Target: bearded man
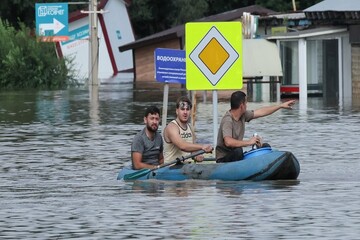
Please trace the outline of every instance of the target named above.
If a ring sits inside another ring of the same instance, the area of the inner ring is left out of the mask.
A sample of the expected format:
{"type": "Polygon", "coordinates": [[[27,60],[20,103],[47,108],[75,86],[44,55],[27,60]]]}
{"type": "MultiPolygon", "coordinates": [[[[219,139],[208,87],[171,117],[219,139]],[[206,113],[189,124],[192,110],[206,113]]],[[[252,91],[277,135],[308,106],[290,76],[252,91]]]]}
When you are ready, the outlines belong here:
{"type": "Polygon", "coordinates": [[[146,109],[144,116],[144,121],[145,127],[138,133],[134,136],[133,141],[131,146],[132,166],[133,170],[142,169],[155,169],[160,167],[160,165],[164,163],[163,148],[163,141],[161,135],[157,131],[159,126],[160,118],[160,110],[155,106],[151,106],[146,109]]]}

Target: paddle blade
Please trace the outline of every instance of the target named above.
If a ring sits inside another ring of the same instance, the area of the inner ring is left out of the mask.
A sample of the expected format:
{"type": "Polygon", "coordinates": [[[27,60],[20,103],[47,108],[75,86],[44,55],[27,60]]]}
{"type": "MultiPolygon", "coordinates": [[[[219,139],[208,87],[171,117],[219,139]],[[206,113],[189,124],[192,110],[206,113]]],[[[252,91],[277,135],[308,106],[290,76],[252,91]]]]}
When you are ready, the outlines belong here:
{"type": "Polygon", "coordinates": [[[150,172],[152,171],[149,169],[142,169],[133,173],[131,173],[124,175],[123,179],[126,181],[127,180],[135,180],[141,177],[146,175],[150,172]]]}

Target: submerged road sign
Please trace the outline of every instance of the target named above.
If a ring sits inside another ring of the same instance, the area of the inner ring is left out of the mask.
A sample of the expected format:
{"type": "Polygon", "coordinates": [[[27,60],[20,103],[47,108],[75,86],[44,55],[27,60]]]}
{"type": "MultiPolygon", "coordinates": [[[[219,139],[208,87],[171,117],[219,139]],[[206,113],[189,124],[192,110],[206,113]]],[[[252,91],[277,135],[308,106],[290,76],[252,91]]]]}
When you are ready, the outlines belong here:
{"type": "Polygon", "coordinates": [[[69,39],[68,34],[68,3],[35,3],[36,29],[36,35],[44,39],[52,39],[49,41],[63,41],[69,39]]]}
{"type": "Polygon", "coordinates": [[[197,23],[186,23],[186,45],[186,88],[189,90],[197,90],[238,89],[242,89],[242,33],[241,22],[201,22],[197,23]]]}

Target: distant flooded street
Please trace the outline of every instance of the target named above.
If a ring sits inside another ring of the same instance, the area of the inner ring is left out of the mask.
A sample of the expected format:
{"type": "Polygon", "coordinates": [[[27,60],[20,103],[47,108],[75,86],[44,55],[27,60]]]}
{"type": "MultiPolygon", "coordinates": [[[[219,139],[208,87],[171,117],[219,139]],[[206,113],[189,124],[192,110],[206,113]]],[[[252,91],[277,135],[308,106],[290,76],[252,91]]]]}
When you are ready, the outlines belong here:
{"type": "MultiPolygon", "coordinates": [[[[206,181],[164,182],[160,181],[134,182],[117,181],[116,176],[122,166],[130,161],[130,145],[134,134],[143,128],[143,109],[154,104],[162,108],[162,89],[133,89],[133,83],[129,81],[121,84],[103,84],[97,92],[91,92],[87,87],[60,91],[0,91],[0,239],[229,239],[358,239],[360,235],[360,199],[360,164],[358,144],[360,140],[360,109],[340,108],[324,104],[321,98],[310,98],[307,110],[299,110],[297,104],[292,111],[281,110],[266,118],[255,120],[248,124],[245,135],[249,136],[256,132],[275,148],[293,152],[300,162],[301,171],[297,181],[232,182],[206,181]]],[[[204,100],[198,99],[195,125],[198,141],[213,143],[213,107],[211,99],[204,100]]],[[[168,121],[174,118],[175,110],[174,100],[182,92],[172,91],[169,98],[168,121]]],[[[219,120],[229,107],[229,103],[219,101],[218,108],[219,120]]],[[[250,102],[247,108],[252,109],[275,103],[250,102]]]]}

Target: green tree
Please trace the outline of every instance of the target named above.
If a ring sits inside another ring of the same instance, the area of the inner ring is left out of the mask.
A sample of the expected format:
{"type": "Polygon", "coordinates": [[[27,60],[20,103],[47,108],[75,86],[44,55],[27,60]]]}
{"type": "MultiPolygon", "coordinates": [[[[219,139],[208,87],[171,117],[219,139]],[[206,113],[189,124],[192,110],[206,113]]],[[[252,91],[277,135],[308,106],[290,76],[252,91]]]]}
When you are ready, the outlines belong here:
{"type": "Polygon", "coordinates": [[[209,6],[206,0],[199,0],[195,1],[191,0],[179,0],[175,1],[171,1],[173,2],[171,18],[170,16],[169,20],[171,23],[172,27],[183,24],[190,21],[204,17],[205,14],[208,10],[209,6]]]}
{"type": "Polygon", "coordinates": [[[0,88],[2,89],[33,88],[39,88],[54,89],[65,88],[76,81],[72,82],[73,79],[72,74],[68,69],[65,59],[58,59],[54,49],[54,43],[44,42],[37,42],[36,37],[31,34],[31,30],[23,24],[19,23],[19,29],[16,29],[6,22],[0,20],[0,88]]]}
{"type": "Polygon", "coordinates": [[[243,1],[245,0],[229,0],[225,1],[209,0],[199,0],[195,1],[191,0],[178,0],[174,1],[162,0],[133,0],[130,6],[129,11],[132,24],[135,30],[138,39],[139,38],[144,37],[184,23],[222,12],[245,6],[255,2],[255,0],[243,1]]]}
{"type": "MultiPolygon", "coordinates": [[[[291,12],[293,9],[292,0],[202,0],[177,0],[173,1],[165,0],[132,0],[129,9],[130,17],[135,33],[139,37],[143,37],[172,27],[178,25],[204,17],[247,6],[256,4],[279,12],[291,12]]],[[[8,20],[12,26],[19,27],[17,22],[23,22],[27,27],[35,28],[35,3],[40,2],[37,0],[1,0],[0,9],[0,18],[4,20],[8,20]]],[[[303,10],[323,0],[296,0],[297,10],[303,10]]],[[[79,9],[87,8],[86,5],[71,4],[69,7],[69,12],[79,9]]],[[[53,2],[65,2],[57,0],[47,0],[42,2],[50,3],[53,2]]],[[[80,2],[77,0],[68,0],[67,2],[80,2]]]]}
{"type": "Polygon", "coordinates": [[[244,7],[257,4],[255,0],[229,0],[225,1],[211,0],[207,0],[208,3],[210,7],[209,10],[206,14],[207,16],[216,14],[224,12],[233,10],[235,9],[244,7]]]}
{"type": "MultiPolygon", "coordinates": [[[[255,0],[255,4],[271,9],[278,12],[289,12],[293,11],[293,1],[291,0],[255,0]]],[[[303,10],[313,5],[322,1],[324,0],[305,0],[307,1],[301,0],[303,1],[297,0],[299,1],[295,1],[297,11],[303,10]]]]}
{"type": "MultiPolygon", "coordinates": [[[[223,1],[215,0],[199,0],[195,1],[191,0],[178,0],[174,1],[164,0],[133,0],[130,6],[129,11],[130,16],[137,38],[141,38],[167,29],[181,24],[208,16],[252,5],[259,5],[278,12],[293,12],[293,0],[227,0],[223,1]]],[[[297,10],[302,10],[311,6],[321,1],[322,0],[308,0],[306,1],[296,1],[297,10]]]]}
{"type": "Polygon", "coordinates": [[[306,1],[296,1],[297,10],[305,10],[305,9],[310,7],[318,3],[324,1],[322,0],[308,0],[306,1]]]}
{"type": "Polygon", "coordinates": [[[34,22],[34,9],[35,0],[2,0],[0,6],[0,15],[1,19],[6,20],[13,26],[17,26],[18,27],[17,23],[18,25],[19,20],[23,22],[28,26],[33,26],[34,22]],[[30,19],[28,18],[33,17],[30,19]]]}

